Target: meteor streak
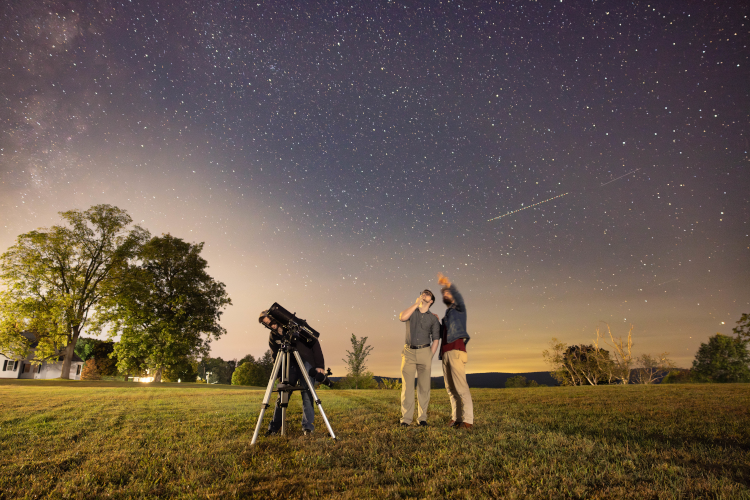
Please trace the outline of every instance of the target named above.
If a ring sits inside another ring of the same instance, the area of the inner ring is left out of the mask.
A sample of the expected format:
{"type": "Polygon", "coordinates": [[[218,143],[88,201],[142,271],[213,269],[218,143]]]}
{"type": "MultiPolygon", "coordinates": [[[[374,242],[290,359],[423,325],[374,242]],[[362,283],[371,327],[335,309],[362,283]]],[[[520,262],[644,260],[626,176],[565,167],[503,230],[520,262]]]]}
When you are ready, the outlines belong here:
{"type": "Polygon", "coordinates": [[[606,185],[622,178],[638,171],[641,168],[639,168],[632,171],[618,177],[600,185],[600,187],[602,187],[606,185]]]}
{"type": "Polygon", "coordinates": [[[569,194],[568,192],[536,203],[522,208],[518,209],[488,220],[488,222],[491,221],[502,218],[506,216],[514,214],[521,211],[553,200],[569,194]]]}

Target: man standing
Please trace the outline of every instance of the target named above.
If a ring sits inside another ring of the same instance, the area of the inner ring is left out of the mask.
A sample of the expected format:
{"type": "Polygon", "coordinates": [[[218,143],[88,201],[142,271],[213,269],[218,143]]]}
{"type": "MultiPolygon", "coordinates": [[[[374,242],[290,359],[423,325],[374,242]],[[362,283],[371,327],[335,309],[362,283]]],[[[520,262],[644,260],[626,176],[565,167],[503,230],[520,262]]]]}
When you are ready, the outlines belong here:
{"type": "Polygon", "coordinates": [[[418,419],[420,426],[427,426],[427,412],[430,396],[431,374],[431,367],[432,359],[437,349],[440,336],[440,331],[437,317],[428,311],[434,301],[434,296],[430,290],[424,290],[413,305],[401,312],[399,316],[399,320],[406,323],[406,332],[405,343],[402,353],[401,371],[402,377],[401,408],[402,416],[399,424],[404,427],[410,426],[413,419],[414,407],[414,385],[415,371],[417,375],[417,396],[419,408],[418,419]]]}
{"type": "Polygon", "coordinates": [[[470,339],[466,327],[466,310],[463,298],[456,288],[447,277],[439,273],[438,281],[442,288],[443,302],[448,306],[442,324],[442,343],[439,357],[442,361],[446,389],[449,395],[452,408],[452,416],[449,426],[458,428],[471,429],[473,425],[473,405],[469,388],[466,378],[465,366],[467,359],[466,345],[470,339]]]}
{"type": "MultiPolygon", "coordinates": [[[[320,344],[316,338],[309,342],[298,339],[295,346],[303,362],[304,368],[313,379],[314,384],[314,371],[323,374],[325,365],[324,358],[320,344]]],[[[259,318],[259,322],[272,331],[269,337],[269,346],[272,350],[274,359],[278,356],[284,335],[284,329],[264,311],[259,318]]],[[[301,422],[304,436],[314,433],[314,412],[312,394],[306,389],[301,391],[303,411],[301,422]]],[[[281,392],[277,401],[272,420],[268,426],[267,436],[278,434],[282,428],[281,392]]],[[[304,385],[304,378],[293,356],[289,370],[289,379],[285,381],[291,386],[304,385]]],[[[272,374],[284,381],[284,373],[272,374]]]]}

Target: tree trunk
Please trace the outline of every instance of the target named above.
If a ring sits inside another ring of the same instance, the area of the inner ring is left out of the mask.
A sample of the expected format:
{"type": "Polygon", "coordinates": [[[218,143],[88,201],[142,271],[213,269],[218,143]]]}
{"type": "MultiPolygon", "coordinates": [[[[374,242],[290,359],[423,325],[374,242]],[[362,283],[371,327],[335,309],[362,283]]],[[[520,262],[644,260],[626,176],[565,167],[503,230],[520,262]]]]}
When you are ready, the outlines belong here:
{"type": "Polygon", "coordinates": [[[153,382],[157,382],[157,383],[161,382],[162,374],[162,367],[159,367],[157,370],[156,375],[155,373],[153,382]]]}
{"type": "Polygon", "coordinates": [[[70,370],[75,347],[80,333],[77,328],[72,328],[73,332],[72,339],[64,349],[64,357],[61,375],[60,379],[70,379],[70,370]]]}

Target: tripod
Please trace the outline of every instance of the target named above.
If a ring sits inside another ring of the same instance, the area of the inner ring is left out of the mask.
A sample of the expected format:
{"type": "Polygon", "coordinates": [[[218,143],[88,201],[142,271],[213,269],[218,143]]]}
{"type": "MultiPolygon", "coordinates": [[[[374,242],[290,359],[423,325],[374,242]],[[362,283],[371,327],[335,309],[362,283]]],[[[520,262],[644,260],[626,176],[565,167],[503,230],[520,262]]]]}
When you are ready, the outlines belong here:
{"type": "Polygon", "coordinates": [[[292,340],[287,337],[283,342],[278,352],[262,403],[259,417],[252,440],[251,445],[256,443],[262,424],[264,413],[268,409],[275,379],[281,368],[282,379],[275,391],[279,393],[279,399],[277,403],[281,407],[282,419],[281,435],[286,435],[287,424],[286,419],[286,411],[291,393],[297,390],[309,390],[318,408],[332,439],[337,439],[323,409],[322,404],[315,391],[312,383],[305,369],[304,364],[292,340]],[[289,384],[292,353],[307,387],[299,386],[293,386],[289,384]]]}

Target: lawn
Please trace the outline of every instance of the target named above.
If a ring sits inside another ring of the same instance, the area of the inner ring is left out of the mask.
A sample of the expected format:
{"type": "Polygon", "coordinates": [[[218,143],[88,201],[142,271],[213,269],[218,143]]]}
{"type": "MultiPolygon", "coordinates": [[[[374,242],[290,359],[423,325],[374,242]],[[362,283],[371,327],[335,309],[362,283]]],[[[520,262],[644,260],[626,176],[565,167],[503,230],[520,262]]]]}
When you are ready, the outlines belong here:
{"type": "Polygon", "coordinates": [[[155,387],[126,383],[13,381],[0,383],[0,498],[140,498],[325,497],[352,498],[750,498],[750,384],[504,389],[473,389],[476,419],[472,432],[445,428],[451,412],[445,390],[433,390],[428,428],[399,428],[399,392],[382,390],[318,391],[339,442],[330,439],[318,414],[313,436],[301,435],[299,395],[295,394],[290,405],[290,436],[260,437],[257,446],[250,446],[263,391],[224,386],[162,384],[155,387]]]}

